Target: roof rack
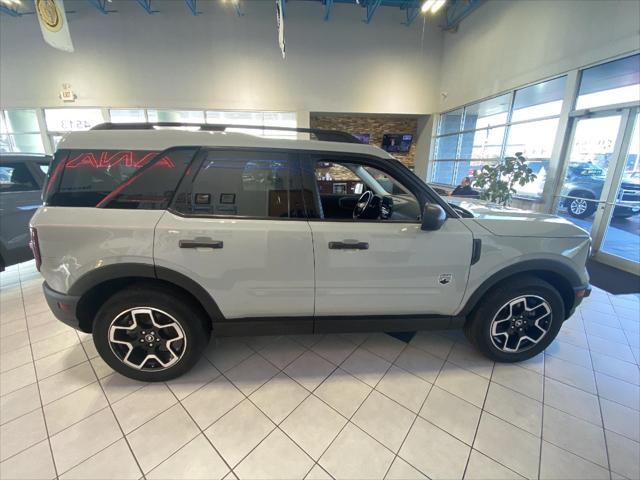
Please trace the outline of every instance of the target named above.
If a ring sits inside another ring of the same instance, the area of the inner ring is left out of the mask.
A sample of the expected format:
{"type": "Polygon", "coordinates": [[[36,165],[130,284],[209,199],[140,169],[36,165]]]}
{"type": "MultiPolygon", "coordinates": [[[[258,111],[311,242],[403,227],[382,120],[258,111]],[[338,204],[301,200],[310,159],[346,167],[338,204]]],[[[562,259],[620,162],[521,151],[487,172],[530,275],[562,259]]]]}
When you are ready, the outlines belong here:
{"type": "Polygon", "coordinates": [[[223,124],[168,122],[136,123],[114,123],[106,122],[94,126],[89,130],[152,130],[158,127],[176,128],[183,127],[197,127],[203,131],[219,131],[223,132],[230,128],[237,129],[245,129],[266,130],[289,131],[312,134],[320,141],[338,142],[345,143],[363,143],[352,135],[346,132],[334,130],[307,128],[268,126],[223,124]]]}

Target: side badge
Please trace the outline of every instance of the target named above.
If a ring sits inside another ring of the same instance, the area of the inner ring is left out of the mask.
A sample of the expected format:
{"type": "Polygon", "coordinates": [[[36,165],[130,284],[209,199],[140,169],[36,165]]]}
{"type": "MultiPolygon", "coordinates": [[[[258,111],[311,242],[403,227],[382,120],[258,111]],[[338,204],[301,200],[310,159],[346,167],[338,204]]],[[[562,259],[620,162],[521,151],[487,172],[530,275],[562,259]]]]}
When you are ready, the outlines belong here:
{"type": "Polygon", "coordinates": [[[438,280],[441,285],[446,285],[452,282],[452,274],[448,273],[446,274],[440,274],[439,279],[440,280],[438,280]]]}

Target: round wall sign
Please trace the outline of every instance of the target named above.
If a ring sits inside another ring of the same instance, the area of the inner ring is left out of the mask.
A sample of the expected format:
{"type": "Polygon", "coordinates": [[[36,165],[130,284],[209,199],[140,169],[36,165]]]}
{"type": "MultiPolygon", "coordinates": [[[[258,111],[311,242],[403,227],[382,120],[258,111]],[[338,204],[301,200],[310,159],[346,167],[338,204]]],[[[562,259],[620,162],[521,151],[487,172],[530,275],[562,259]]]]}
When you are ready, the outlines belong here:
{"type": "Polygon", "coordinates": [[[51,32],[58,32],[62,27],[62,18],[55,0],[36,0],[36,7],[37,13],[41,20],[43,25],[51,32]]]}

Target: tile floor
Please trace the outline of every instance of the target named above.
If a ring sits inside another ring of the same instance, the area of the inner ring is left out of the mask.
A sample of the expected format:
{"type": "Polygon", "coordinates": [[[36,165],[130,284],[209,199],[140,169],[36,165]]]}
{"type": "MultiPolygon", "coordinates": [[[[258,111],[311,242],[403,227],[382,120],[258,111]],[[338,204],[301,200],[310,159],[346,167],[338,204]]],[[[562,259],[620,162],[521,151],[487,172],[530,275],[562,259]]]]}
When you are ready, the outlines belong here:
{"type": "Polygon", "coordinates": [[[290,479],[307,478],[466,479],[535,478],[547,479],[640,478],[640,352],[640,299],[636,296],[615,297],[597,289],[573,316],[544,355],[518,365],[495,364],[478,355],[459,332],[418,333],[408,344],[385,334],[236,338],[213,341],[199,365],[185,377],[165,384],[143,384],[115,374],[97,357],[91,338],[56,322],[44,303],[39,275],[28,262],[0,274],[0,475],[2,479],[50,478],[70,479],[267,478],[290,479]]]}

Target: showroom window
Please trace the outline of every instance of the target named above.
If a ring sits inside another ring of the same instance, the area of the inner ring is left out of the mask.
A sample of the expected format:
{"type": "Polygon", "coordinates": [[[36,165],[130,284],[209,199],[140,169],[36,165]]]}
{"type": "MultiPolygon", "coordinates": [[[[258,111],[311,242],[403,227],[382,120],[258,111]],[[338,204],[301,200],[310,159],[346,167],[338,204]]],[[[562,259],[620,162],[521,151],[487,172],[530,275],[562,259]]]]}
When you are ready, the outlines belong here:
{"type": "Polygon", "coordinates": [[[0,152],[41,153],[45,152],[37,116],[36,109],[18,109],[16,110],[6,110],[0,112],[0,152]]]}
{"type": "Polygon", "coordinates": [[[142,123],[147,122],[146,113],[145,109],[112,109],[109,111],[110,117],[110,121],[113,123],[142,123]]]}
{"type": "Polygon", "coordinates": [[[583,70],[575,109],[583,109],[632,102],[640,101],[640,53],[632,56],[609,62],[583,70]]]}
{"type": "Polygon", "coordinates": [[[469,105],[441,115],[435,140],[430,182],[451,186],[458,185],[464,176],[471,176],[485,165],[494,164],[506,156],[521,152],[539,178],[518,190],[518,196],[536,198],[541,196],[558,126],[566,80],[564,76],[533,85],[496,97],[469,105]]]}
{"type": "Polygon", "coordinates": [[[87,130],[96,125],[105,122],[101,108],[58,108],[54,109],[44,109],[46,127],[54,150],[64,134],[73,131],[78,131],[87,130]]]}

